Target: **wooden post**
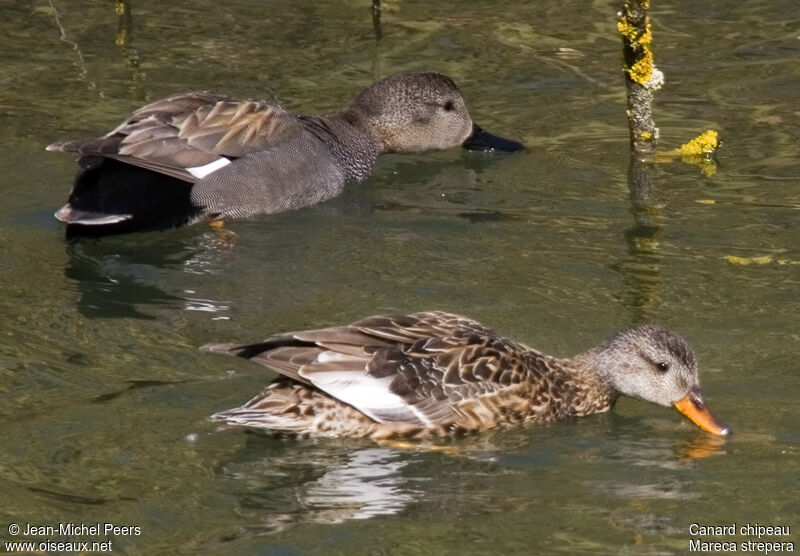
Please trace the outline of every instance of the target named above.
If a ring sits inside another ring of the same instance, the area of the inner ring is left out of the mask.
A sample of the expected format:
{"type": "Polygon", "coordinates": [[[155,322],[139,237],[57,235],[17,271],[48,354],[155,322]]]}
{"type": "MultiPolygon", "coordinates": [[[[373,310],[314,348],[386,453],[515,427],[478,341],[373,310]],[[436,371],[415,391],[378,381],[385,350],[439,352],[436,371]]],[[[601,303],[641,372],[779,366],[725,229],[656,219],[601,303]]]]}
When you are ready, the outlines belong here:
{"type": "Polygon", "coordinates": [[[626,0],[625,5],[617,14],[617,26],[623,40],[624,69],[627,92],[627,113],[629,125],[631,148],[636,155],[649,156],[656,152],[658,130],[653,119],[651,107],[654,92],[660,88],[664,81],[663,74],[655,67],[651,48],[652,38],[651,26],[647,11],[649,7],[649,0],[626,0]]]}

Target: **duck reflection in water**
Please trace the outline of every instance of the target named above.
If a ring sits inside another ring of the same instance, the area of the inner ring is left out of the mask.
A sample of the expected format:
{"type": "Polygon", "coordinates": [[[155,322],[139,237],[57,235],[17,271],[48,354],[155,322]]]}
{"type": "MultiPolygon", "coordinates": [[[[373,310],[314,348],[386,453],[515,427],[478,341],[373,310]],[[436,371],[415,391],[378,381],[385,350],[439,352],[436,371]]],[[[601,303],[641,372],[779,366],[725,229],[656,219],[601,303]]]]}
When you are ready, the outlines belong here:
{"type": "Polygon", "coordinates": [[[311,509],[314,520],[327,523],[338,523],[351,519],[364,519],[376,516],[396,514],[407,506],[413,499],[411,493],[403,488],[403,480],[400,470],[409,463],[397,453],[387,448],[370,448],[353,452],[344,465],[327,471],[322,477],[301,487],[300,494],[301,502],[311,509]]]}
{"type": "MultiPolygon", "coordinates": [[[[299,455],[296,446],[287,446],[284,452],[279,445],[284,441],[276,441],[268,457],[250,461],[226,462],[221,473],[234,483],[230,486],[238,493],[242,506],[256,509],[265,516],[265,524],[270,531],[281,531],[302,523],[323,523],[330,524],[396,514],[404,510],[415,498],[416,492],[408,486],[402,471],[415,457],[408,452],[374,446],[356,450],[343,454],[335,449],[324,449],[317,455],[304,449],[299,455]],[[320,465],[324,468],[321,475],[317,475],[320,465]],[[315,475],[314,479],[307,481],[309,474],[315,475]]],[[[263,444],[260,443],[258,453],[263,455],[263,444]]]]}
{"type": "Polygon", "coordinates": [[[64,276],[74,285],[77,295],[76,304],[80,313],[88,318],[120,318],[155,319],[150,310],[160,308],[220,313],[224,315],[229,305],[227,301],[217,301],[186,287],[188,281],[184,274],[200,275],[216,273],[227,261],[232,252],[232,244],[229,237],[213,229],[202,234],[179,238],[173,242],[160,241],[156,244],[143,246],[142,235],[135,241],[118,241],[112,244],[85,242],[66,245],[68,260],[64,268],[64,276]],[[165,285],[165,277],[175,274],[175,287],[171,292],[165,285]]]}

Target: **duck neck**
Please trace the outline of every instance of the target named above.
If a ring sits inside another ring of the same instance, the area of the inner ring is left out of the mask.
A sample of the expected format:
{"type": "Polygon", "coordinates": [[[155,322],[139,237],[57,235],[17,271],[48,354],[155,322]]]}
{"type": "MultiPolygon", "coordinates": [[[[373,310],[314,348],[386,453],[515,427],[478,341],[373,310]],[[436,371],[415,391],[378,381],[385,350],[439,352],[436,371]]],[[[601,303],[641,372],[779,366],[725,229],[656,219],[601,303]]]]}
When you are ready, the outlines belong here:
{"type": "Polygon", "coordinates": [[[364,132],[357,119],[351,111],[345,110],[340,112],[324,116],[300,116],[306,124],[307,129],[325,144],[344,172],[346,181],[350,182],[361,181],[369,176],[376,161],[382,150],[381,145],[364,132]]]}
{"type": "Polygon", "coordinates": [[[547,412],[559,418],[579,417],[609,410],[616,400],[616,393],[601,373],[580,356],[570,359],[558,359],[530,349],[525,356],[526,367],[531,374],[530,380],[539,391],[534,393],[535,400],[546,393],[545,399],[549,399],[547,412]]]}
{"type": "Polygon", "coordinates": [[[588,411],[583,414],[595,413],[608,410],[614,405],[619,395],[618,390],[614,387],[613,378],[609,372],[610,366],[597,348],[593,348],[570,359],[565,366],[566,371],[573,380],[571,381],[575,386],[577,396],[590,401],[587,406],[588,411]]]}
{"type": "Polygon", "coordinates": [[[604,391],[610,397],[612,406],[620,393],[614,381],[614,375],[613,371],[615,367],[614,356],[610,349],[604,344],[587,350],[579,354],[572,358],[575,367],[579,368],[586,378],[587,381],[595,384],[597,388],[604,391]]]}

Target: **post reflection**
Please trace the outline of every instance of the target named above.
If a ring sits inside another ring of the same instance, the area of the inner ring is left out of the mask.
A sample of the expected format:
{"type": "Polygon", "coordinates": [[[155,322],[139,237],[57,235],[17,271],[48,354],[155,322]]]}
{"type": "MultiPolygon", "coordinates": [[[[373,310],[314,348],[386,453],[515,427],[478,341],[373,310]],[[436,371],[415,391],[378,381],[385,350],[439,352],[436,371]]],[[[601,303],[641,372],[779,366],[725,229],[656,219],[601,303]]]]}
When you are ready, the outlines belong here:
{"type": "Polygon", "coordinates": [[[628,289],[626,305],[633,311],[631,322],[649,322],[657,319],[659,307],[661,302],[660,292],[662,281],[661,271],[662,257],[659,251],[659,245],[664,232],[661,208],[654,199],[653,172],[653,163],[644,162],[632,156],[628,170],[628,182],[630,193],[631,207],[634,223],[623,232],[628,249],[628,256],[614,268],[621,274],[628,289]]]}

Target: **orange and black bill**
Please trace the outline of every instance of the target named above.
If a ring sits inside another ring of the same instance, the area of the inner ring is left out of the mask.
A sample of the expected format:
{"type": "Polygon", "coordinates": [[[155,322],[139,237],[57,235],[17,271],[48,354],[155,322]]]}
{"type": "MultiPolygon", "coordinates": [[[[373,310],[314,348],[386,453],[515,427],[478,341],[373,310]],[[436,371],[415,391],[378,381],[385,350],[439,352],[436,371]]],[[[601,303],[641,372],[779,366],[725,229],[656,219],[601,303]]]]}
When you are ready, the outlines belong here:
{"type": "Polygon", "coordinates": [[[677,410],[686,416],[702,429],[708,432],[719,435],[727,435],[731,433],[731,429],[721,422],[709,411],[704,402],[700,391],[698,387],[693,387],[685,397],[673,404],[677,410]]]}

